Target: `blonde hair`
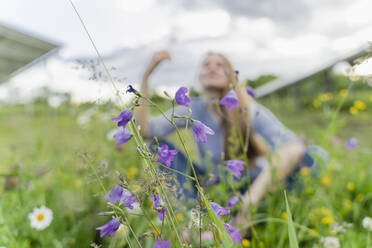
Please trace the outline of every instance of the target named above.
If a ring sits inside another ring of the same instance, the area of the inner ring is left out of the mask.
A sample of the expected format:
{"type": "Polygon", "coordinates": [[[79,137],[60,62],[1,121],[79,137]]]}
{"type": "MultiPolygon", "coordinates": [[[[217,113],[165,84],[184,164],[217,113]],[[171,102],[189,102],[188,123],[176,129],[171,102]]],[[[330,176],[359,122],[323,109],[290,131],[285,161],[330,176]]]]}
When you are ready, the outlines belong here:
{"type": "Polygon", "coordinates": [[[223,106],[221,111],[223,122],[222,122],[224,133],[224,148],[225,160],[230,159],[236,159],[236,157],[243,156],[247,158],[251,167],[253,165],[253,161],[259,156],[267,156],[267,148],[260,137],[254,132],[252,127],[251,112],[252,110],[251,105],[253,101],[252,97],[246,93],[246,89],[243,83],[237,82],[237,75],[230,61],[221,53],[209,52],[206,56],[217,55],[223,59],[225,65],[224,69],[228,79],[228,85],[222,91],[221,96],[225,96],[232,88],[236,93],[239,100],[238,108],[227,111],[223,106]],[[240,124],[236,130],[242,134],[245,148],[240,145],[240,148],[237,154],[230,154],[229,148],[232,145],[228,138],[232,135],[232,130],[236,124],[240,124]],[[245,149],[246,154],[243,153],[245,149]]]}

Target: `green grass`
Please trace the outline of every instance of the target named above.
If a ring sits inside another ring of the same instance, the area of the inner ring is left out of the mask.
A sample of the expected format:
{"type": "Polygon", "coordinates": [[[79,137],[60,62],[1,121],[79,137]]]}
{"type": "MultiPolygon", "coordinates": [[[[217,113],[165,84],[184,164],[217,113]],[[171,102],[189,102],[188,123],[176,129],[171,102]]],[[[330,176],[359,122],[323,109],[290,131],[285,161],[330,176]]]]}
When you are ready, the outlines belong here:
{"type": "MultiPolygon", "coordinates": [[[[114,108],[109,105],[97,106],[97,112],[92,116],[91,121],[83,125],[76,123],[79,115],[95,105],[84,105],[77,107],[66,105],[53,109],[44,104],[36,104],[32,106],[18,105],[0,106],[0,246],[13,247],[88,247],[91,242],[106,244],[106,247],[125,247],[126,239],[124,234],[116,234],[114,238],[101,241],[95,228],[107,222],[110,218],[97,216],[98,212],[105,211],[105,205],[102,199],[104,193],[96,178],[95,170],[108,189],[118,182],[116,171],[121,172],[131,182],[142,186],[149,182],[141,182],[142,164],[133,141],[120,148],[115,147],[114,142],[106,138],[107,132],[115,126],[107,117],[119,113],[105,114],[114,108]],[[30,227],[28,217],[33,208],[44,204],[53,210],[54,218],[50,227],[39,232],[30,227]],[[6,177],[9,173],[17,176],[6,177]]],[[[372,170],[370,165],[372,141],[369,128],[371,117],[369,109],[355,116],[344,113],[337,118],[339,143],[328,142],[324,139],[329,121],[326,113],[280,108],[268,101],[263,103],[269,107],[283,123],[298,134],[308,138],[307,142],[325,145],[332,158],[331,164],[323,166],[316,178],[304,173],[299,175],[301,182],[300,188],[287,192],[299,247],[312,247],[320,242],[320,237],[337,236],[344,247],[365,247],[370,233],[361,226],[362,219],[372,213],[372,170]],[[353,223],[353,227],[347,229],[346,233],[333,234],[330,226],[330,222],[353,223]],[[344,142],[351,137],[357,137],[360,147],[351,151],[344,150],[344,142]]],[[[289,243],[287,224],[283,217],[286,207],[282,192],[284,187],[280,187],[270,192],[264,201],[253,209],[253,220],[262,223],[256,225],[251,247],[288,247],[289,243]]],[[[132,217],[131,222],[137,234],[151,233],[148,224],[139,217],[132,217]]],[[[221,196],[213,200],[223,205],[228,196],[216,186],[206,191],[209,196],[221,196]]],[[[197,160],[197,152],[190,133],[184,133],[188,143],[192,147],[195,160],[197,160]]],[[[184,219],[183,225],[187,226],[187,216],[184,206],[177,206],[176,210],[184,219]]],[[[152,247],[153,238],[149,235],[142,238],[145,247],[152,247]]],[[[152,213],[151,218],[156,222],[156,215],[152,213]]],[[[129,235],[130,242],[135,243],[129,235]]]]}

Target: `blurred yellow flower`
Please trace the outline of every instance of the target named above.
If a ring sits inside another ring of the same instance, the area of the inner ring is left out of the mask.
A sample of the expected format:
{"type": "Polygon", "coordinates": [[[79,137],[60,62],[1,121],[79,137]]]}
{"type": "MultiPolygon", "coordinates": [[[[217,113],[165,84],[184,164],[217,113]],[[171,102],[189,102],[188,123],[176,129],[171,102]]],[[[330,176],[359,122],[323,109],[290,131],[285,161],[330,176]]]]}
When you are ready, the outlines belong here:
{"type": "Polygon", "coordinates": [[[348,182],[347,185],[347,189],[350,191],[354,191],[355,189],[355,184],[352,182],[348,182]]]}
{"type": "Polygon", "coordinates": [[[128,231],[128,227],[126,225],[120,224],[118,231],[118,233],[122,235],[126,235],[127,231],[128,231]]]}
{"type": "Polygon", "coordinates": [[[317,99],[316,99],[312,102],[314,103],[312,103],[315,108],[319,108],[321,105],[321,101],[320,101],[317,99]]]}
{"type": "Polygon", "coordinates": [[[332,93],[323,93],[325,94],[321,94],[319,97],[319,100],[322,102],[326,102],[332,100],[333,98],[333,97],[332,93]]]}
{"type": "Polygon", "coordinates": [[[360,193],[356,196],[356,198],[358,201],[362,201],[364,199],[364,195],[360,193]]]}
{"type": "Polygon", "coordinates": [[[80,188],[82,187],[83,183],[81,179],[77,179],[76,181],[75,179],[75,187],[79,189],[80,188]]]}
{"type": "Polygon", "coordinates": [[[351,209],[352,207],[352,203],[349,199],[345,199],[343,202],[343,207],[347,210],[351,209]]]}
{"type": "Polygon", "coordinates": [[[139,192],[141,190],[141,186],[137,184],[135,184],[133,185],[133,189],[135,192],[139,192]]]}
{"type": "Polygon", "coordinates": [[[321,215],[322,214],[329,217],[333,215],[332,214],[331,211],[327,208],[325,207],[324,207],[320,208],[321,215]]]}
{"type": "Polygon", "coordinates": [[[136,176],[138,172],[138,168],[133,166],[131,166],[128,170],[128,178],[130,179],[134,179],[136,176]]]}
{"type": "Polygon", "coordinates": [[[317,233],[316,229],[312,228],[309,230],[309,234],[314,237],[317,236],[318,233],[317,233]]]}
{"type": "Polygon", "coordinates": [[[330,177],[326,176],[323,176],[321,179],[321,183],[325,186],[329,186],[331,182],[331,181],[330,177]]]}
{"type": "Polygon", "coordinates": [[[354,102],[354,107],[359,110],[365,110],[366,108],[366,104],[362,101],[358,100],[354,102]]]}
{"type": "Polygon", "coordinates": [[[354,115],[358,114],[359,111],[356,107],[352,106],[352,108],[351,106],[349,110],[350,114],[354,115]]]}
{"type": "Polygon", "coordinates": [[[246,239],[243,239],[242,243],[243,247],[250,247],[251,245],[250,241],[246,239]]]}
{"type": "Polygon", "coordinates": [[[155,227],[153,230],[153,232],[155,236],[159,236],[160,234],[160,229],[155,227]]]}
{"type": "Polygon", "coordinates": [[[333,223],[334,223],[334,218],[331,216],[326,217],[322,218],[321,222],[324,224],[329,225],[333,223]]]}
{"type": "Polygon", "coordinates": [[[288,219],[288,215],[287,212],[283,212],[282,214],[282,218],[287,220],[288,219]]]}
{"type": "Polygon", "coordinates": [[[178,221],[182,221],[183,219],[183,215],[180,213],[179,212],[176,216],[176,218],[178,221]]]}
{"type": "Polygon", "coordinates": [[[309,175],[310,171],[311,170],[307,167],[303,167],[302,169],[301,167],[300,174],[304,176],[305,176],[309,175]]]}
{"type": "Polygon", "coordinates": [[[348,90],[347,89],[343,89],[339,91],[339,95],[342,96],[346,96],[348,94],[348,90]]]}
{"type": "Polygon", "coordinates": [[[75,238],[70,238],[68,241],[68,242],[70,245],[74,245],[76,242],[75,238]]]}

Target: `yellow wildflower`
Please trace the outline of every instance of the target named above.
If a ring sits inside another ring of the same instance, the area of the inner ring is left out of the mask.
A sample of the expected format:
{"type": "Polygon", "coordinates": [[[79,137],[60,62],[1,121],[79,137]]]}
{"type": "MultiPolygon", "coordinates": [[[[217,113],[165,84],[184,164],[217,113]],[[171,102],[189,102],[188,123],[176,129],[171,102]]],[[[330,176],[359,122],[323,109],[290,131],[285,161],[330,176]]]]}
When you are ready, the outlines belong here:
{"type": "Polygon", "coordinates": [[[326,176],[323,176],[321,179],[322,184],[325,186],[329,186],[331,182],[331,181],[330,177],[326,176]]]}
{"type": "Polygon", "coordinates": [[[320,212],[324,215],[329,217],[333,215],[332,214],[331,211],[327,208],[326,207],[322,207],[321,209],[320,207],[320,212]]]}
{"type": "Polygon", "coordinates": [[[287,220],[288,219],[288,215],[287,212],[283,212],[282,214],[282,218],[287,220]]]}
{"type": "Polygon", "coordinates": [[[122,235],[126,235],[127,231],[128,231],[128,227],[126,225],[120,224],[118,231],[118,233],[122,235]]]}
{"type": "Polygon", "coordinates": [[[176,218],[178,221],[182,221],[183,219],[183,215],[180,213],[179,212],[176,216],[176,218]]]}
{"type": "Polygon", "coordinates": [[[347,189],[350,191],[354,191],[355,189],[355,184],[352,182],[348,182],[347,185],[347,189]]]}
{"type": "Polygon", "coordinates": [[[321,101],[320,101],[317,99],[316,99],[312,102],[314,103],[312,103],[315,108],[319,108],[321,105],[321,101]]]}
{"type": "Polygon", "coordinates": [[[334,223],[334,218],[332,216],[328,216],[328,217],[321,218],[323,219],[321,220],[323,224],[329,225],[333,223],[334,223]]]}
{"type": "Polygon", "coordinates": [[[310,171],[311,170],[307,167],[303,167],[302,169],[301,167],[300,174],[304,176],[305,176],[309,175],[310,171]]]}
{"type": "Polygon", "coordinates": [[[352,203],[349,199],[345,199],[343,202],[343,205],[346,210],[348,210],[352,208],[352,203]]]}
{"type": "Polygon", "coordinates": [[[243,239],[242,243],[243,247],[250,247],[251,245],[250,241],[246,239],[243,239]]]}
{"type": "Polygon", "coordinates": [[[364,199],[364,195],[360,193],[356,196],[356,198],[358,201],[362,201],[364,199]]]}
{"type": "Polygon", "coordinates": [[[354,115],[358,114],[359,110],[354,106],[352,106],[352,108],[351,106],[349,110],[350,114],[354,115]]]}
{"type": "Polygon", "coordinates": [[[343,97],[347,95],[348,94],[348,90],[347,89],[343,89],[339,91],[339,95],[343,97]]]}
{"type": "Polygon", "coordinates": [[[333,98],[333,97],[332,93],[323,93],[325,94],[321,94],[319,97],[319,100],[322,102],[326,102],[332,100],[333,98]]]}
{"type": "Polygon", "coordinates": [[[316,229],[312,228],[309,230],[309,234],[314,237],[317,236],[318,233],[317,233],[316,229]]]}
{"type": "Polygon", "coordinates": [[[358,109],[359,110],[365,110],[366,108],[366,104],[362,101],[358,100],[354,102],[354,107],[358,109]]]}
{"type": "Polygon", "coordinates": [[[81,179],[77,179],[75,182],[75,187],[79,189],[80,188],[82,187],[83,183],[81,179]]]}
{"type": "Polygon", "coordinates": [[[133,187],[133,191],[138,192],[141,190],[141,186],[137,184],[134,184],[133,187]]]}
{"type": "Polygon", "coordinates": [[[155,236],[159,236],[160,234],[160,229],[155,227],[153,230],[153,232],[155,236]]]}
{"type": "Polygon", "coordinates": [[[128,178],[130,179],[134,179],[137,174],[138,170],[138,168],[133,166],[129,168],[128,171],[128,178]]]}

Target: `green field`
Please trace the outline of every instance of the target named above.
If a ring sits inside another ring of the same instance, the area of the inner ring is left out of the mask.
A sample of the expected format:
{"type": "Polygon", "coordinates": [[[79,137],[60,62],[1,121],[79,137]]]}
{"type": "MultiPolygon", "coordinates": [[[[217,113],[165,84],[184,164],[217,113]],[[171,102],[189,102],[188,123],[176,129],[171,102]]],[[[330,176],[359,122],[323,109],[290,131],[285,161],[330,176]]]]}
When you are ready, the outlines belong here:
{"type": "MultiPolygon", "coordinates": [[[[140,185],[143,174],[141,158],[137,155],[133,139],[129,144],[116,148],[115,141],[107,139],[107,133],[116,126],[110,119],[120,113],[111,104],[99,105],[85,104],[78,106],[64,104],[57,108],[51,108],[45,102],[25,105],[1,105],[0,113],[0,246],[11,247],[88,247],[93,242],[109,247],[127,247],[128,240],[134,244],[133,237],[128,231],[116,233],[113,238],[101,239],[95,228],[107,222],[109,218],[96,215],[106,209],[103,199],[104,194],[100,182],[108,189],[118,182],[118,172],[122,173],[130,182],[140,185]],[[30,227],[28,215],[36,207],[44,205],[53,210],[53,220],[50,226],[41,232],[30,227]]],[[[329,151],[332,159],[330,165],[324,166],[317,177],[312,177],[305,172],[299,175],[303,182],[300,190],[290,191],[288,195],[300,247],[312,247],[315,243],[322,247],[321,237],[337,236],[343,247],[371,247],[372,232],[362,227],[363,217],[372,216],[372,161],[371,108],[354,115],[344,112],[337,117],[333,130],[337,136],[326,137],[331,114],[321,111],[297,110],[277,106],[273,99],[264,102],[279,118],[285,124],[299,135],[305,137],[308,144],[320,144],[329,151]],[[350,137],[355,137],[359,144],[355,150],[346,150],[343,145],[350,137]],[[335,223],[342,225],[348,222],[345,232],[335,233],[335,223]]],[[[257,221],[252,241],[244,241],[245,247],[288,247],[288,239],[283,188],[279,188],[269,194],[263,203],[253,209],[253,219],[257,221]]],[[[152,247],[153,241],[149,224],[134,215],[130,221],[136,235],[149,234],[141,241],[144,247],[152,247]]],[[[187,213],[180,207],[175,207],[180,222],[187,226],[187,213]]],[[[216,201],[223,204],[228,195],[219,195],[220,188],[211,189],[210,196],[220,196],[216,201]]],[[[188,133],[184,133],[192,147],[192,140],[188,133]]],[[[156,214],[150,212],[152,220],[156,221],[156,214]]]]}

